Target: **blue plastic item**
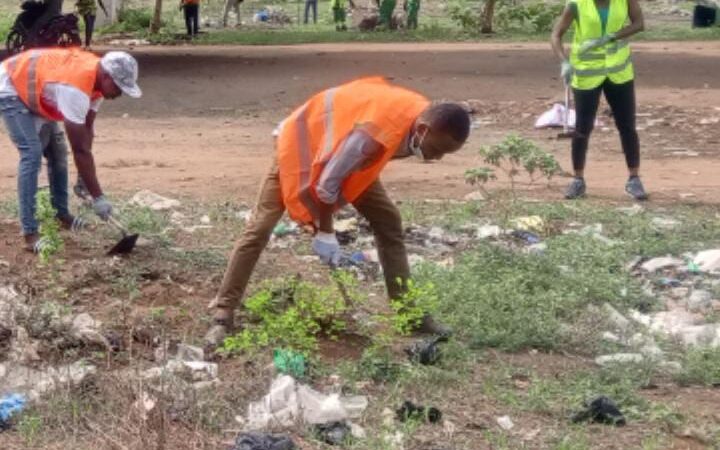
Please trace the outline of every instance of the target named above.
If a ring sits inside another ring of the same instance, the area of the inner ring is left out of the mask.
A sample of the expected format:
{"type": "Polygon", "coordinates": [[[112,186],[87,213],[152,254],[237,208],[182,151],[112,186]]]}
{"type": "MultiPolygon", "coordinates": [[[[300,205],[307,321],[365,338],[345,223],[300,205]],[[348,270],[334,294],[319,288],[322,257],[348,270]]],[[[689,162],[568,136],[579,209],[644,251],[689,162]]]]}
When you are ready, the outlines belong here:
{"type": "Polygon", "coordinates": [[[0,429],[7,428],[7,422],[15,415],[23,410],[27,402],[25,396],[21,394],[10,394],[0,398],[0,429]]]}

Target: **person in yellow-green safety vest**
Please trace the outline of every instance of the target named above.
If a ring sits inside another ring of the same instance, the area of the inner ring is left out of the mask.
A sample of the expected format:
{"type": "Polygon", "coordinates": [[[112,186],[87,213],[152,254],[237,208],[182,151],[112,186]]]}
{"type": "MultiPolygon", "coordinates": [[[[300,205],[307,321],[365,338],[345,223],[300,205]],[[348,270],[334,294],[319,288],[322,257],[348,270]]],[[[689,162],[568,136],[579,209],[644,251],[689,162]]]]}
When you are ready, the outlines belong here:
{"type": "Polygon", "coordinates": [[[407,14],[407,29],[417,29],[418,25],[418,16],[420,8],[420,0],[405,0],[403,7],[407,14]]]}
{"type": "Polygon", "coordinates": [[[346,20],[345,0],[331,0],[330,4],[333,15],[334,23],[337,31],[346,31],[347,27],[345,22],[346,20]]]}
{"type": "Polygon", "coordinates": [[[616,126],[619,132],[629,174],[625,190],[635,200],[645,200],[648,196],[639,177],[640,149],[636,126],[634,72],[628,38],[644,29],[644,20],[639,0],[570,0],[553,29],[551,41],[555,55],[561,60],[561,76],[567,85],[572,86],[576,111],[576,123],[574,136],[572,140],[572,161],[575,176],[564,195],[568,199],[585,197],[586,187],[584,173],[589,137],[592,132],[601,93],[603,93],[612,111],[616,126]],[[570,27],[574,26],[574,36],[569,57],[562,43],[563,36],[570,27]]]}

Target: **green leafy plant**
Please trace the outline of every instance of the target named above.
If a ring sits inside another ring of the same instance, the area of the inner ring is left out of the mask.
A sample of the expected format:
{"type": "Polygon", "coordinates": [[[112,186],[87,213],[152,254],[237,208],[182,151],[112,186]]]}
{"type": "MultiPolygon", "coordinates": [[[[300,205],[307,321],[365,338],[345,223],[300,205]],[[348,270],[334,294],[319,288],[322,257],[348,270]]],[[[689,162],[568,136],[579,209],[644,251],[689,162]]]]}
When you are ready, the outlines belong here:
{"type": "Polygon", "coordinates": [[[543,2],[523,3],[510,3],[504,2],[499,5],[497,13],[495,15],[495,21],[498,27],[504,31],[529,31],[537,33],[546,33],[551,31],[554,21],[561,13],[564,7],[564,3],[547,3],[543,2]]]}
{"type": "Polygon", "coordinates": [[[338,285],[328,287],[320,286],[293,278],[293,279],[267,283],[257,292],[246,301],[245,305],[250,317],[250,324],[239,333],[226,339],[221,350],[227,353],[251,352],[272,346],[287,348],[307,354],[317,349],[318,338],[322,335],[333,337],[346,328],[346,323],[342,318],[349,308],[346,296],[338,292],[338,285]]]}
{"type": "MultiPolygon", "coordinates": [[[[510,182],[513,199],[516,199],[516,179],[523,171],[529,176],[531,185],[543,177],[548,181],[554,176],[561,172],[560,165],[552,154],[545,152],[533,142],[517,135],[509,135],[501,143],[488,147],[482,147],[479,152],[484,162],[503,172],[510,182]]],[[[480,187],[486,195],[487,193],[483,186],[491,180],[497,179],[496,170],[486,167],[468,169],[465,174],[466,183],[480,187]]]]}
{"type": "Polygon", "coordinates": [[[64,243],[62,238],[59,233],[60,227],[56,218],[57,212],[51,202],[49,191],[45,190],[39,190],[36,195],[37,206],[36,217],[39,223],[39,230],[40,238],[44,243],[39,253],[40,262],[45,265],[49,264],[55,255],[64,248],[64,243]]]}
{"type": "Polygon", "coordinates": [[[425,314],[431,314],[437,310],[439,301],[438,294],[435,284],[429,281],[418,283],[411,280],[407,280],[407,291],[401,298],[397,299],[391,300],[391,307],[394,312],[392,319],[393,330],[402,335],[406,335],[419,325],[422,319],[425,314]]]}

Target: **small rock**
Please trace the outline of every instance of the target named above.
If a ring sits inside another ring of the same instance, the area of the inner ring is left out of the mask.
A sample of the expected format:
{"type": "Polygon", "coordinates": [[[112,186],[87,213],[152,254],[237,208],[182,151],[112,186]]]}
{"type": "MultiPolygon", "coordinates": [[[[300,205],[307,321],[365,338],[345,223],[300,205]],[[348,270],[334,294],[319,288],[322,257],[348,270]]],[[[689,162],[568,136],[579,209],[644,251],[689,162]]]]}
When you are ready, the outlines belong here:
{"type": "Polygon", "coordinates": [[[712,307],[712,303],[713,297],[711,293],[707,291],[703,290],[694,290],[690,296],[687,300],[687,306],[689,311],[694,312],[700,312],[708,310],[712,307]]]}
{"type": "Polygon", "coordinates": [[[507,416],[502,416],[497,418],[496,421],[501,428],[506,431],[507,431],[511,430],[514,426],[514,424],[510,417],[506,415],[507,416]]]}
{"type": "Polygon", "coordinates": [[[680,221],[670,218],[654,217],[651,221],[651,226],[657,230],[672,230],[676,228],[680,225],[680,221]]]}
{"type": "Polygon", "coordinates": [[[484,195],[479,191],[474,191],[469,193],[464,196],[464,200],[469,201],[484,201],[485,199],[484,195]]]}
{"type": "Polygon", "coordinates": [[[613,333],[608,331],[606,331],[602,333],[601,338],[606,341],[612,343],[621,343],[622,341],[620,337],[613,333]]]}
{"type": "Polygon", "coordinates": [[[204,361],[205,358],[204,351],[202,348],[185,344],[178,344],[177,349],[176,359],[183,361],[204,361]]]}
{"type": "Polygon", "coordinates": [[[705,272],[715,272],[720,271],[720,249],[713,249],[699,252],[695,257],[693,261],[699,268],[700,271],[705,272]]]}
{"type": "Polygon", "coordinates": [[[647,272],[654,272],[663,269],[683,266],[684,262],[679,259],[668,256],[664,257],[654,258],[647,261],[641,265],[642,269],[647,272]]]}
{"type": "Polygon", "coordinates": [[[686,346],[703,346],[716,347],[720,346],[720,325],[716,324],[708,324],[704,325],[697,325],[687,326],[675,332],[686,346]]]}
{"type": "Polygon", "coordinates": [[[211,222],[211,220],[209,216],[207,215],[203,215],[200,219],[200,223],[204,225],[209,225],[211,222]]]}
{"type": "Polygon", "coordinates": [[[595,360],[596,364],[604,367],[616,364],[638,363],[643,361],[643,357],[642,354],[636,353],[618,353],[614,354],[598,356],[595,360]]]}
{"type": "Polygon", "coordinates": [[[611,323],[618,329],[622,331],[627,330],[630,325],[630,321],[618,311],[613,306],[608,303],[604,303],[602,307],[604,312],[611,323]]]}

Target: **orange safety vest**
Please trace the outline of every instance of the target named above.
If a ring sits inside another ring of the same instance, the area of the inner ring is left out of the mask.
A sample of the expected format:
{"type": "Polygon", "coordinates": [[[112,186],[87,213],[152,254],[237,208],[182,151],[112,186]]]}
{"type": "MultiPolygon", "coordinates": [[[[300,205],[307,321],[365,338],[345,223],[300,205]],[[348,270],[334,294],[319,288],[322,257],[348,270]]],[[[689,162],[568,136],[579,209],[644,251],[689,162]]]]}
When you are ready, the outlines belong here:
{"type": "Polygon", "coordinates": [[[291,218],[302,224],[317,224],[319,200],[315,188],[325,166],[332,156],[342,150],[342,143],[354,129],[361,128],[373,139],[382,145],[383,149],[379,157],[353,173],[343,182],[340,198],[334,209],[354,201],[378,178],[381,171],[395,153],[410,131],[417,118],[431,103],[423,96],[407,89],[391,85],[381,77],[361,79],[326,90],[315,95],[286,119],[277,140],[279,172],[283,201],[291,218]]]}
{"type": "Polygon", "coordinates": [[[20,98],[30,111],[37,115],[52,121],[63,121],[63,115],[53,106],[44,101],[42,95],[46,83],[60,83],[75,87],[87,95],[92,101],[102,97],[101,93],[94,90],[100,58],[94,54],[76,49],[36,49],[23,52],[3,62],[6,71],[20,98]]]}

